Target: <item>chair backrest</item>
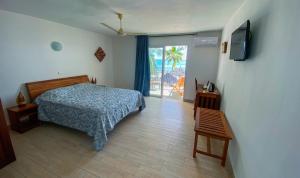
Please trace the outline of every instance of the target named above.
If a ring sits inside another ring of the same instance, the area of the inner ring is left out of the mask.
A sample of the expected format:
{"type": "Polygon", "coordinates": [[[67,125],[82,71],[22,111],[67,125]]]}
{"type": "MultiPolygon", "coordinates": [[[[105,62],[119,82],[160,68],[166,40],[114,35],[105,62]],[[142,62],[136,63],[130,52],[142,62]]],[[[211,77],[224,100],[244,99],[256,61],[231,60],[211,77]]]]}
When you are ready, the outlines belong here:
{"type": "Polygon", "coordinates": [[[195,79],[195,89],[197,92],[198,88],[198,82],[196,78],[195,79]]]}
{"type": "Polygon", "coordinates": [[[178,81],[179,88],[180,87],[184,87],[185,77],[180,77],[178,81]]]}
{"type": "Polygon", "coordinates": [[[199,96],[199,101],[198,106],[202,108],[205,108],[219,110],[220,108],[220,97],[215,95],[216,96],[211,95],[205,96],[206,97],[199,96]]]}

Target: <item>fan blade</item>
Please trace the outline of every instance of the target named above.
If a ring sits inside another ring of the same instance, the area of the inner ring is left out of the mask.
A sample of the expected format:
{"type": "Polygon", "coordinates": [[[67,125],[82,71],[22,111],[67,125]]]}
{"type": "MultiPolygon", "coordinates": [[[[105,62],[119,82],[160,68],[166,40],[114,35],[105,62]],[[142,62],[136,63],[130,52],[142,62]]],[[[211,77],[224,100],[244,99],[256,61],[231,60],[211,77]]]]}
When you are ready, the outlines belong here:
{"type": "Polygon", "coordinates": [[[119,33],[118,30],[114,29],[114,28],[104,23],[101,23],[102,25],[110,29],[111,30],[116,31],[114,32],[119,33]]]}

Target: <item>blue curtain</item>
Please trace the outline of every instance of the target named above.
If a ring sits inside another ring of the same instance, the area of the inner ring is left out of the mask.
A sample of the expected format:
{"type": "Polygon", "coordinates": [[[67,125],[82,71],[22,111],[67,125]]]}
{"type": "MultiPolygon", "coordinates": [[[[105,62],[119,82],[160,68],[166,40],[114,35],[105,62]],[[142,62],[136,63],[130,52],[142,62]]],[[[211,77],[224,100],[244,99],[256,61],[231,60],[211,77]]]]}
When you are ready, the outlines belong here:
{"type": "Polygon", "coordinates": [[[148,36],[144,35],[140,35],[142,36],[137,36],[136,58],[135,78],[135,82],[134,89],[139,91],[145,96],[149,96],[150,84],[150,66],[149,61],[148,36]]]}

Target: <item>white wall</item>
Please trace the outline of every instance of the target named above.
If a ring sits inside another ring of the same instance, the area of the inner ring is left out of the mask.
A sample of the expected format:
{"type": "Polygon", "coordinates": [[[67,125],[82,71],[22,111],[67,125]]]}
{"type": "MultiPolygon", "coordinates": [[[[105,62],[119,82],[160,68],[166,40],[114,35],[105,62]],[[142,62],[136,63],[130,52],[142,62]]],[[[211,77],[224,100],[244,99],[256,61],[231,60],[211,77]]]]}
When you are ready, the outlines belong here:
{"type": "MultiPolygon", "coordinates": [[[[186,74],[185,88],[184,97],[185,100],[194,100],[195,90],[194,78],[196,77],[199,82],[216,81],[218,67],[219,47],[199,47],[194,47],[194,43],[193,36],[177,36],[173,37],[150,37],[149,42],[149,46],[153,47],[169,45],[187,45],[188,47],[186,74]]],[[[134,88],[135,63],[136,43],[136,39],[133,37],[117,37],[113,39],[113,45],[115,68],[115,84],[117,87],[128,88],[134,88]]],[[[205,37],[210,36],[221,36],[220,30],[215,32],[203,32],[198,34],[205,37]]]]}
{"type": "Polygon", "coordinates": [[[5,107],[14,105],[16,96],[22,84],[27,82],[70,76],[85,74],[96,77],[99,84],[113,85],[113,69],[112,46],[111,38],[95,33],[48,21],[25,15],[0,10],[0,96],[5,107]],[[106,54],[105,60],[101,63],[93,56],[99,45],[105,50],[106,54]],[[51,41],[60,41],[63,45],[63,50],[59,52],[53,51],[50,46],[51,41]]]}
{"type": "Polygon", "coordinates": [[[114,75],[115,87],[123,88],[134,89],[135,70],[136,56],[136,38],[132,36],[128,36],[126,37],[114,37],[113,39],[113,43],[114,65],[114,75]]]}
{"type": "Polygon", "coordinates": [[[300,177],[300,156],[299,152],[300,144],[299,140],[300,130],[300,97],[299,93],[300,89],[299,72],[300,60],[300,52],[299,47],[300,35],[299,33],[300,25],[299,21],[300,13],[299,9],[300,5],[300,0],[247,0],[226,25],[223,32],[223,41],[230,41],[231,33],[241,24],[248,19],[250,19],[252,32],[251,57],[247,61],[241,62],[235,62],[229,59],[229,53],[220,55],[219,71],[217,81],[218,86],[221,90],[223,96],[222,107],[233,130],[235,137],[230,145],[229,152],[235,176],[239,178],[293,178],[300,177]]]}

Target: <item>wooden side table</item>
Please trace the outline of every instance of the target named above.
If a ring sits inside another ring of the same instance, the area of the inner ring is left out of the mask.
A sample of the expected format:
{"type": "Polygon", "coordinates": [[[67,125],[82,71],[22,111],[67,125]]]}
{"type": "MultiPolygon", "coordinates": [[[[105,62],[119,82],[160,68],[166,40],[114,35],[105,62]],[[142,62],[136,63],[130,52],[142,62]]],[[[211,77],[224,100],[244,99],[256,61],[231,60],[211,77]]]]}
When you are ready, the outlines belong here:
{"type": "Polygon", "coordinates": [[[198,107],[197,110],[195,126],[194,130],[195,132],[195,136],[193,153],[193,157],[195,158],[197,153],[203,154],[209,156],[220,159],[222,160],[221,165],[225,167],[225,162],[226,160],[229,143],[229,141],[234,137],[223,112],[216,110],[201,108],[198,107]],[[210,138],[212,138],[224,141],[224,144],[222,156],[221,156],[211,153],[211,149],[210,138]],[[207,151],[202,151],[197,149],[198,135],[206,136],[207,140],[207,151]]]}
{"type": "Polygon", "coordinates": [[[8,108],[7,109],[12,129],[20,133],[24,133],[24,132],[37,126],[40,125],[40,121],[37,118],[37,110],[38,106],[34,104],[27,104],[23,106],[15,106],[8,108]]]}
{"type": "Polygon", "coordinates": [[[10,136],[6,121],[5,122],[3,107],[2,108],[1,98],[0,101],[0,169],[11,162],[15,161],[16,159],[10,136]]]}
{"type": "Polygon", "coordinates": [[[203,85],[198,85],[197,87],[196,96],[194,104],[194,118],[196,115],[197,106],[198,107],[212,109],[219,110],[220,108],[221,97],[220,93],[216,87],[214,92],[209,92],[203,89],[203,85]]]}

